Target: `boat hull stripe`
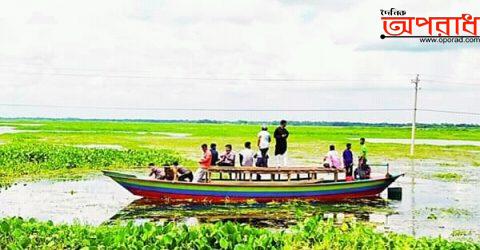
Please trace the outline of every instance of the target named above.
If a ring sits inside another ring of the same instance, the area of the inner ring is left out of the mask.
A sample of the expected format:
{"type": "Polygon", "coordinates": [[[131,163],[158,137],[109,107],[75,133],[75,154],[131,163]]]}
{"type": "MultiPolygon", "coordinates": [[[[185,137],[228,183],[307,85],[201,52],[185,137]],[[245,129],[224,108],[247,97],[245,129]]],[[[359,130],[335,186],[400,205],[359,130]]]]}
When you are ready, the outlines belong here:
{"type": "Polygon", "coordinates": [[[249,197],[253,198],[260,197],[296,197],[329,195],[344,194],[362,192],[370,190],[381,189],[383,190],[389,184],[385,183],[381,183],[380,185],[347,189],[329,190],[306,191],[282,192],[266,192],[262,193],[254,192],[240,192],[218,191],[207,191],[191,190],[187,190],[164,188],[160,188],[141,186],[137,186],[131,185],[124,183],[119,183],[125,188],[133,193],[137,190],[158,192],[163,193],[180,194],[185,195],[208,196],[231,197],[249,197]]]}

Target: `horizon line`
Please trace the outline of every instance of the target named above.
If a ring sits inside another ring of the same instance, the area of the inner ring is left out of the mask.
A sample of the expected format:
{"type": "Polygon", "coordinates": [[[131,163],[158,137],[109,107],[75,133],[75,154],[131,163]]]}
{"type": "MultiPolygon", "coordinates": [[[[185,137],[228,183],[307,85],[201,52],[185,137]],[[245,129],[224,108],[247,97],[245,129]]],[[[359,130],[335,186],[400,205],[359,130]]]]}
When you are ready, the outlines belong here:
{"type": "MultiPolygon", "coordinates": [[[[182,123],[202,123],[206,124],[211,123],[238,123],[255,124],[279,122],[282,119],[274,120],[230,120],[208,119],[156,119],[134,118],[90,118],[68,117],[57,118],[51,117],[0,117],[0,122],[3,120],[41,120],[76,121],[113,121],[136,122],[158,122],[173,123],[177,122],[182,123]]],[[[302,120],[288,120],[289,123],[307,123],[318,124],[323,123],[331,125],[342,123],[346,124],[373,125],[402,126],[411,126],[412,123],[388,122],[371,122],[349,121],[324,121],[302,120]]],[[[428,125],[433,126],[437,125],[456,126],[464,125],[469,126],[480,127],[480,124],[474,123],[434,123],[416,122],[417,126],[428,125]]]]}

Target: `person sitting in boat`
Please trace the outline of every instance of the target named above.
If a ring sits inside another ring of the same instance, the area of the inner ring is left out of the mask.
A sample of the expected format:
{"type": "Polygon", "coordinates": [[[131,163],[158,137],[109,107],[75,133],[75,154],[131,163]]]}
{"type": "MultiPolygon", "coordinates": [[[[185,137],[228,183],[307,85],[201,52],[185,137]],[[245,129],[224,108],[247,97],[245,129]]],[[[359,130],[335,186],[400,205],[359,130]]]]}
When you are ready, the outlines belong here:
{"type": "Polygon", "coordinates": [[[174,180],[175,176],[175,173],[172,167],[168,165],[164,165],[164,170],[165,176],[164,180],[168,180],[170,181],[174,180]]]}
{"type": "Polygon", "coordinates": [[[251,142],[247,141],[244,145],[245,148],[241,151],[239,153],[239,158],[240,166],[248,167],[252,167],[254,163],[255,154],[254,152],[251,148],[251,142]]]}
{"type": "Polygon", "coordinates": [[[259,151],[259,152],[255,154],[256,158],[255,165],[257,167],[268,167],[269,154],[267,153],[263,158],[263,155],[261,151],[259,151]]]}
{"type": "Polygon", "coordinates": [[[215,143],[211,143],[210,146],[210,151],[212,156],[211,163],[212,166],[216,166],[217,161],[219,160],[218,156],[218,152],[216,148],[217,145],[215,143]]]}
{"type": "Polygon", "coordinates": [[[165,179],[165,172],[161,169],[157,167],[156,167],[154,163],[149,163],[149,165],[148,165],[151,172],[150,171],[149,177],[154,176],[155,180],[156,179],[162,180],[165,179]]]}
{"type": "MultiPolygon", "coordinates": [[[[261,151],[255,154],[256,158],[255,165],[257,167],[268,167],[269,154],[267,152],[264,156],[261,151]]],[[[261,180],[261,174],[257,174],[256,180],[259,181],[261,180]]]]}
{"type": "Polygon", "coordinates": [[[337,151],[336,152],[335,147],[334,145],[330,145],[329,147],[329,151],[324,158],[324,167],[328,168],[332,168],[341,169],[342,167],[342,162],[337,151]]]}
{"type": "Polygon", "coordinates": [[[188,178],[188,182],[192,182],[193,178],[193,172],[188,169],[179,165],[178,161],[175,161],[173,164],[174,169],[177,175],[179,181],[186,181],[188,178]]]}
{"type": "Polygon", "coordinates": [[[360,157],[359,162],[359,166],[355,169],[354,174],[355,179],[370,179],[371,169],[367,162],[366,158],[360,157]]]}
{"type": "Polygon", "coordinates": [[[232,145],[228,144],[225,147],[225,151],[221,156],[220,154],[219,160],[217,163],[218,166],[235,166],[235,154],[232,150],[232,145]]]}
{"type": "Polygon", "coordinates": [[[203,179],[211,165],[212,155],[210,151],[208,148],[207,144],[202,144],[201,148],[203,153],[203,155],[199,162],[200,166],[199,167],[194,174],[194,177],[192,182],[197,183],[201,181],[203,179]]]}

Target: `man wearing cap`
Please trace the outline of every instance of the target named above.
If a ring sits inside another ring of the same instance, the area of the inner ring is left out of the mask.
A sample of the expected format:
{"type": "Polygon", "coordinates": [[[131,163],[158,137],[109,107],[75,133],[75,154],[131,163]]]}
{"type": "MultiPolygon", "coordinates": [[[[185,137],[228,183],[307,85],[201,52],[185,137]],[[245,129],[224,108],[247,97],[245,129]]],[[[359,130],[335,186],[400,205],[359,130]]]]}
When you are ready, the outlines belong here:
{"type": "Polygon", "coordinates": [[[268,131],[268,129],[266,125],[262,125],[261,131],[258,134],[258,140],[257,144],[259,148],[261,155],[261,157],[263,160],[262,164],[260,164],[260,167],[268,167],[267,157],[267,153],[269,149],[269,146],[271,141],[271,137],[268,131]]]}

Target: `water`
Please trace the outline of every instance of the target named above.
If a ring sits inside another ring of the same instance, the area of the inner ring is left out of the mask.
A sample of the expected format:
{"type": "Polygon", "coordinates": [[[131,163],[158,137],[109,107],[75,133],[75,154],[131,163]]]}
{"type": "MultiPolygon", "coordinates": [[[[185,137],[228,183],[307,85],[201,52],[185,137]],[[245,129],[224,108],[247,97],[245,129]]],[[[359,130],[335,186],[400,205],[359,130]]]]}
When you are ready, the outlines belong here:
{"type": "MultiPolygon", "coordinates": [[[[104,132],[100,130],[39,130],[41,129],[35,130],[19,130],[15,127],[9,126],[2,126],[1,127],[2,123],[0,123],[0,134],[13,133],[38,133],[42,132],[55,133],[100,133],[104,132]]],[[[123,131],[117,130],[115,131],[109,131],[109,133],[128,134],[137,134],[142,135],[149,134],[160,135],[168,137],[177,138],[186,138],[190,136],[190,134],[184,133],[176,133],[157,131],[146,132],[142,131],[134,132],[136,131],[123,131]]],[[[16,124],[14,125],[29,126],[33,127],[38,126],[42,126],[42,124],[16,124]]]]}
{"type": "Polygon", "coordinates": [[[71,223],[76,221],[96,225],[101,224],[137,198],[130,194],[120,186],[103,176],[99,176],[88,180],[70,181],[63,181],[59,182],[51,181],[42,181],[30,183],[19,183],[7,189],[0,192],[0,217],[11,216],[20,216],[26,218],[37,218],[43,220],[51,220],[55,222],[62,222],[71,223]]]}
{"type": "MultiPolygon", "coordinates": [[[[447,146],[480,146],[480,141],[458,140],[433,139],[415,139],[415,144],[418,145],[426,145],[447,146]]],[[[368,138],[368,142],[371,143],[384,143],[405,144],[411,144],[411,139],[397,139],[377,138],[368,138]]]]}
{"type": "Polygon", "coordinates": [[[0,126],[0,134],[13,133],[18,132],[15,129],[15,127],[5,126],[0,126]]]}
{"type": "MultiPolygon", "coordinates": [[[[213,206],[201,205],[173,205],[153,203],[151,201],[134,196],[107,177],[99,176],[85,180],[60,182],[50,181],[42,181],[31,183],[20,183],[0,192],[0,217],[17,216],[70,223],[75,222],[97,225],[118,220],[134,220],[140,223],[144,221],[176,221],[188,224],[193,224],[222,221],[233,221],[250,224],[261,227],[281,228],[295,224],[299,220],[315,215],[319,215],[340,222],[346,218],[375,223],[379,231],[390,231],[410,234],[417,236],[436,236],[451,237],[452,233],[462,230],[467,238],[480,239],[480,201],[476,195],[479,187],[480,167],[442,167],[424,164],[416,167],[407,166],[394,168],[395,172],[405,172],[406,176],[399,179],[392,186],[403,187],[403,197],[401,201],[386,201],[386,192],[382,193],[382,198],[363,200],[347,203],[322,204],[318,203],[260,204],[218,205],[213,206]],[[424,177],[441,170],[443,172],[453,172],[462,173],[465,177],[461,182],[452,182],[428,179],[424,177]]],[[[382,169],[376,169],[379,173],[382,169]]]]}

